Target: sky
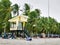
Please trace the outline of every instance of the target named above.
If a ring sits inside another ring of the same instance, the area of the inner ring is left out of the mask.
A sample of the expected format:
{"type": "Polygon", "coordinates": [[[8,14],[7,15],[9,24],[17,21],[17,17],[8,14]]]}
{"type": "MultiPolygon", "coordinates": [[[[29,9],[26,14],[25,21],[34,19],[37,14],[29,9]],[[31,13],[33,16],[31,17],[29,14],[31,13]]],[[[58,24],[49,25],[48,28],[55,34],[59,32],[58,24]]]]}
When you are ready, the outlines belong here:
{"type": "MultiPolygon", "coordinates": [[[[23,10],[23,7],[25,3],[28,3],[30,5],[31,9],[32,10],[36,9],[40,9],[42,14],[41,15],[41,16],[48,17],[49,16],[56,19],[59,23],[60,21],[60,0],[49,0],[49,3],[48,0],[10,0],[12,3],[12,5],[16,3],[21,7],[19,8],[23,10]]],[[[21,12],[20,13],[21,15],[21,12]]]]}

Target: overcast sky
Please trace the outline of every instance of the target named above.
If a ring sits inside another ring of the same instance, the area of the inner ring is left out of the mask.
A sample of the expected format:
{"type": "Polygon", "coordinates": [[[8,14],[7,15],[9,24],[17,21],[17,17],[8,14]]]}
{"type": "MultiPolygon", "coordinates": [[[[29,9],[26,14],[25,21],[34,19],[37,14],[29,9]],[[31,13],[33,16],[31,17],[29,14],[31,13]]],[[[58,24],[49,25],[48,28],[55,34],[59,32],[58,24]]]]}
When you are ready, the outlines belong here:
{"type": "Polygon", "coordinates": [[[60,21],[60,0],[49,0],[49,9],[48,6],[48,0],[11,0],[12,4],[13,4],[17,3],[20,7],[22,10],[22,8],[24,4],[24,3],[28,3],[30,5],[31,9],[36,9],[36,8],[41,10],[42,14],[40,15],[43,16],[48,17],[48,8],[49,10],[49,16],[55,18],[59,23],[60,21]]]}

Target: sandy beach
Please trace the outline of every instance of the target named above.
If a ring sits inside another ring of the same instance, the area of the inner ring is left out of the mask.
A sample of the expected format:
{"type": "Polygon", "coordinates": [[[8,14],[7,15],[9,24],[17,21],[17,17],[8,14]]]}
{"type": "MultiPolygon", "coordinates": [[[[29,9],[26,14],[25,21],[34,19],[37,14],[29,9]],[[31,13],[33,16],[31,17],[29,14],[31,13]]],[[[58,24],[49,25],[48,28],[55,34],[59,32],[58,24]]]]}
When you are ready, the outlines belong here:
{"type": "Polygon", "coordinates": [[[34,39],[31,41],[27,41],[24,39],[0,39],[0,45],[60,45],[60,38],[36,38],[38,39],[34,39]]]}

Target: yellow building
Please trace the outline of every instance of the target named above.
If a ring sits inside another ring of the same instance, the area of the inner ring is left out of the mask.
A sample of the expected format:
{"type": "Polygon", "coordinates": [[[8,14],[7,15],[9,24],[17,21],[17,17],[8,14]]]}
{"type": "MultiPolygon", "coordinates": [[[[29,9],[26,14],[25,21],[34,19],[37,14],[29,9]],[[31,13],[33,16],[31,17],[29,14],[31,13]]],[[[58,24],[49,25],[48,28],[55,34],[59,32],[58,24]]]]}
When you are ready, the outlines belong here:
{"type": "Polygon", "coordinates": [[[22,15],[14,17],[13,18],[8,20],[10,23],[10,28],[11,32],[13,30],[23,30],[26,22],[27,22],[28,16],[22,15]]]}

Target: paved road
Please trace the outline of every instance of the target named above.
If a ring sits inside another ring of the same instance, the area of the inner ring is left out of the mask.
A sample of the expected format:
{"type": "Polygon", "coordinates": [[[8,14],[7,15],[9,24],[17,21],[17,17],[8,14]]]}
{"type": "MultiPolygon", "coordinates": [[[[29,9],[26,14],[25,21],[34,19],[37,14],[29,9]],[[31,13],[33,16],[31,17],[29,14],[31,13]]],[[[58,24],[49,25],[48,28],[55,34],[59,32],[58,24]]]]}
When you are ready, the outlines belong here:
{"type": "Polygon", "coordinates": [[[23,39],[0,39],[0,45],[60,45],[60,38],[43,38],[45,39],[41,38],[37,38],[39,39],[34,39],[31,41],[27,41],[23,39]]]}

